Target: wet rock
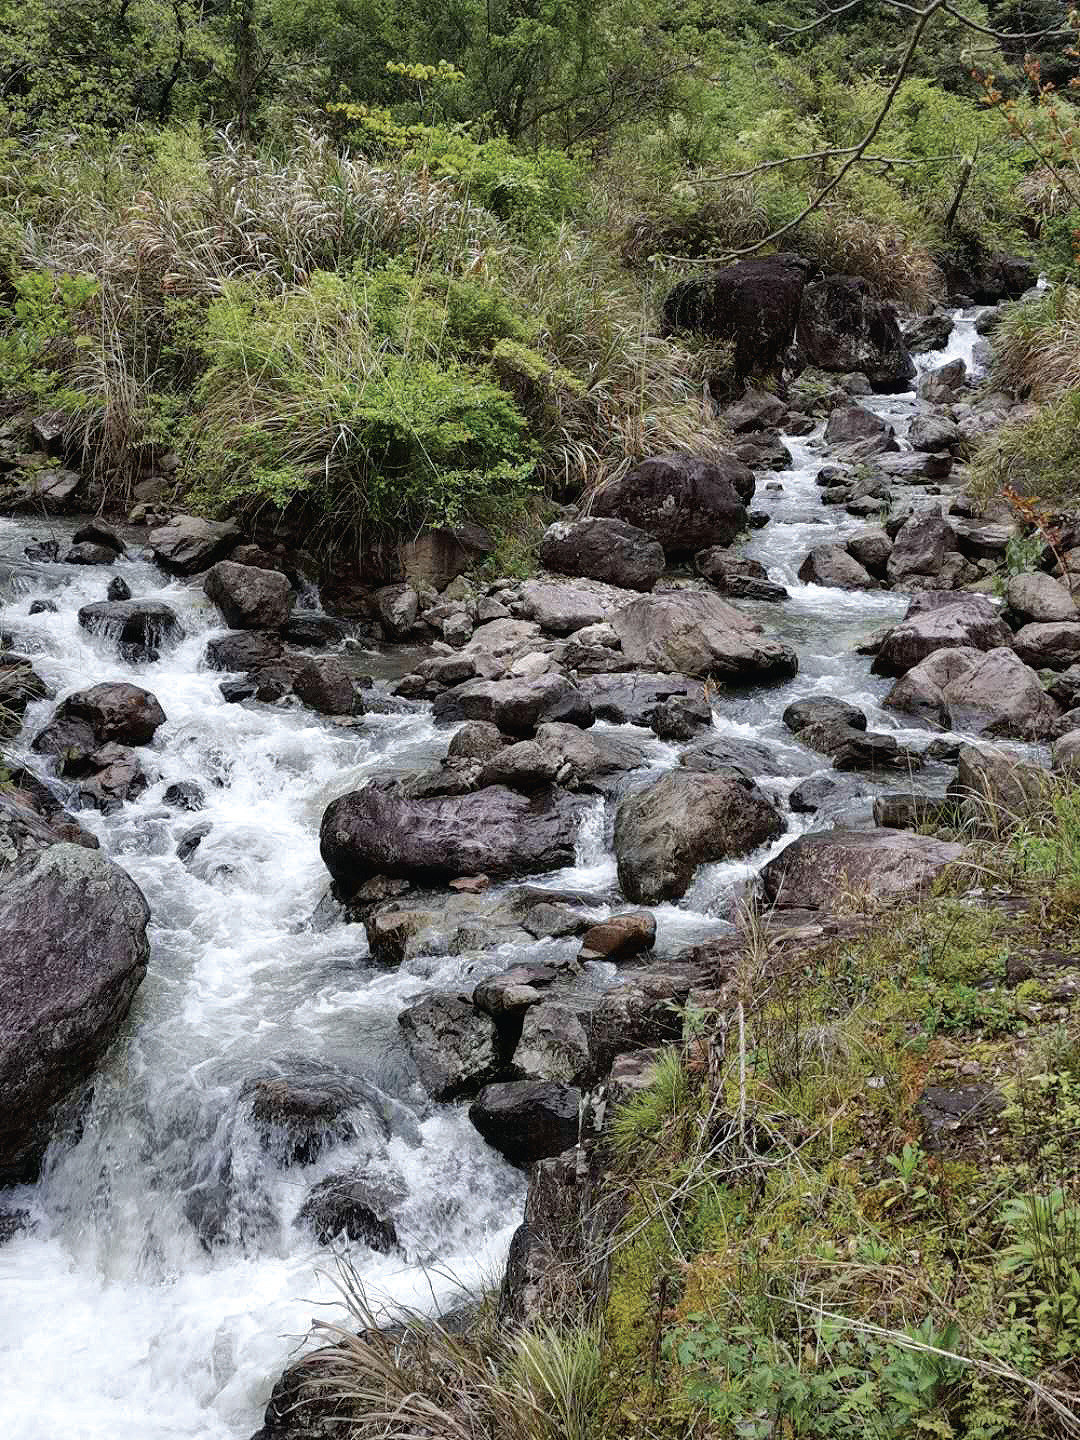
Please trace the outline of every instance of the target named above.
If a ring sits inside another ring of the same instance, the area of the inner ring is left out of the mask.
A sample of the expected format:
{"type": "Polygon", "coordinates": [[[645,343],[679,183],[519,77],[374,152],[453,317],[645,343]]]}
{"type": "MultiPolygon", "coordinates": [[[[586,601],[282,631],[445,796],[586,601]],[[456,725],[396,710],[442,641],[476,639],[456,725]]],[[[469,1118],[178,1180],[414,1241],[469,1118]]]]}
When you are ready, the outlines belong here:
{"type": "Polygon", "coordinates": [[[962,816],[982,822],[992,822],[995,830],[1021,823],[1025,817],[1045,807],[1048,789],[1048,775],[1042,769],[1022,762],[1008,752],[966,744],[959,752],[957,774],[947,790],[948,798],[956,804],[962,816]]]}
{"type": "Polygon", "coordinates": [[[142,745],[151,743],[158,728],[166,722],[166,717],[156,697],[144,689],[125,682],[106,682],[68,696],[58,708],[55,719],[72,719],[86,722],[90,727],[96,742],[100,745],[114,741],[127,745],[142,745]]]}
{"type": "Polygon", "coordinates": [[[787,407],[778,397],[761,390],[748,388],[740,398],[723,409],[722,416],[734,434],[774,429],[780,425],[786,415],[787,407]]]}
{"type": "Polygon", "coordinates": [[[821,545],[813,548],[806,556],[798,570],[798,578],[805,583],[844,589],[876,589],[876,582],[866,569],[849,553],[838,545],[821,545]]]}
{"type": "Polygon", "coordinates": [[[26,856],[35,854],[53,845],[65,842],[93,849],[99,848],[99,841],[81,826],[77,820],[61,808],[60,802],[42,783],[16,767],[9,775],[8,786],[0,792],[0,878],[5,877],[7,871],[26,856]]]}
{"type": "Polygon", "coordinates": [[[33,701],[48,698],[51,692],[26,658],[8,651],[0,652],[0,737],[11,737],[18,733],[28,705],[33,701]]]}
{"type": "Polygon", "coordinates": [[[998,561],[1004,560],[1009,543],[1019,532],[1015,524],[986,522],[974,520],[957,519],[953,523],[957,547],[967,557],[978,560],[988,559],[998,561]]]}
{"type": "Polygon", "coordinates": [[[914,354],[943,350],[954,328],[954,321],[951,314],[936,312],[917,319],[904,328],[903,337],[909,351],[914,354]]]}
{"type": "Polygon", "coordinates": [[[472,994],[473,1005],[501,1022],[522,1015],[530,1006],[540,1003],[545,993],[559,977],[559,971],[549,965],[528,963],[516,965],[479,983],[472,994]]]}
{"type": "Polygon", "coordinates": [[[117,1032],[146,971],[150,951],[145,932],[150,915],[144,897],[129,876],[98,851],[65,842],[28,856],[5,875],[0,908],[0,987],[5,997],[0,1012],[0,1184],[30,1178],[47,1141],[51,1108],[89,1074],[117,1032]]]}
{"type": "Polygon", "coordinates": [[[433,708],[435,720],[444,722],[465,719],[489,722],[508,734],[528,736],[543,722],[559,722],[588,726],[593,722],[593,713],[585,693],[564,676],[549,674],[532,679],[478,680],[457,687],[436,698],[433,708]]]}
{"type": "Polygon", "coordinates": [[[812,263],[792,254],[780,254],[760,259],[755,258],[681,281],[670,291],[663,304],[663,322],[668,331],[686,329],[733,344],[733,367],[737,376],[745,376],[775,366],[792,344],[798,319],[800,302],[807,276],[815,273],[812,263]]]}
{"type": "Polygon", "coordinates": [[[968,646],[937,651],[899,680],[884,702],[889,707],[917,715],[951,729],[964,728],[983,730],[990,734],[1029,739],[1046,738],[1054,733],[1058,723],[1058,710],[1052,698],[1045,692],[1037,674],[1008,649],[999,648],[983,653],[968,646]]]}
{"type": "Polygon", "coordinates": [[[908,441],[915,451],[933,453],[957,450],[961,444],[961,436],[956,423],[945,416],[928,413],[922,413],[915,416],[911,423],[908,434],[908,441]]]}
{"type": "Polygon", "coordinates": [[[294,1056],[272,1065],[272,1072],[246,1081],[240,1090],[240,1101],[247,1106],[260,1145],[282,1165],[310,1164],[335,1144],[365,1142],[374,1151],[382,1151],[386,1140],[397,1136],[413,1147],[420,1145],[420,1131],[412,1113],[363,1076],[304,1057],[294,1056]]]}
{"type": "Polygon", "coordinates": [[[579,962],[604,960],[613,963],[619,963],[651,949],[656,941],[656,918],[647,912],[631,912],[614,916],[589,928],[584,934],[578,957],[579,962]]]}
{"type": "Polygon", "coordinates": [[[419,617],[419,597],[412,585],[399,584],[383,587],[375,592],[374,599],[377,615],[385,637],[392,641],[405,639],[416,625],[419,617]]]}
{"type": "Polygon", "coordinates": [[[748,780],[761,776],[785,776],[798,772],[799,759],[790,749],[782,753],[769,745],[744,738],[713,733],[699,740],[684,751],[680,757],[680,764],[689,770],[710,772],[735,770],[748,780]]]}
{"type": "Polygon", "coordinates": [[[833,761],[834,768],[841,771],[874,770],[882,768],[918,768],[922,761],[910,752],[900,748],[895,736],[878,732],[871,732],[835,721],[826,721],[805,726],[799,731],[799,740],[806,746],[829,756],[833,761]]]}
{"type": "Polygon", "coordinates": [[[525,740],[502,748],[486,763],[480,773],[479,785],[506,785],[513,789],[527,791],[550,785],[556,775],[557,763],[536,740],[525,740]]]}
{"type": "Polygon", "coordinates": [[[713,547],[696,554],[695,563],[698,572],[723,594],[737,598],[767,601],[779,601],[789,597],[786,588],[769,580],[766,568],[760,562],[734,554],[722,547],[713,547]]]}
{"type": "Polygon", "coordinates": [[[712,709],[707,701],[683,697],[674,697],[657,705],[650,718],[650,726],[659,739],[669,742],[680,742],[690,740],[702,730],[712,727],[712,709]]]}
{"type": "Polygon", "coordinates": [[[496,725],[482,721],[468,721],[461,726],[451,740],[448,749],[448,758],[464,759],[489,760],[499,752],[506,742],[503,735],[496,725]]]}
{"type": "Polygon", "coordinates": [[[627,657],[637,665],[688,676],[697,676],[725,680],[768,680],[794,675],[799,665],[794,651],[738,610],[710,592],[685,590],[640,598],[615,613],[611,620],[627,657]]]}
{"type": "Polygon", "coordinates": [[[348,892],[377,873],[419,879],[449,879],[471,874],[498,876],[554,870],[573,862],[579,805],[565,795],[546,792],[527,797],[498,786],[463,795],[422,800],[410,800],[397,780],[377,780],[334,801],[324,813],[320,834],[321,854],[333,877],[348,892]]]}
{"type": "Polygon", "coordinates": [[[938,367],[922,377],[917,387],[919,398],[933,404],[947,404],[954,400],[958,392],[966,384],[967,368],[963,359],[956,359],[938,367]]]}
{"type": "Polygon", "coordinates": [[[115,576],[110,582],[106,592],[107,601],[114,602],[126,601],[132,599],[132,593],[128,584],[121,576],[115,576]]]}
{"type": "Polygon", "coordinates": [[[29,607],[28,614],[32,616],[43,613],[58,613],[58,607],[56,602],[49,599],[40,598],[32,601],[29,607]]]}
{"type": "Polygon", "coordinates": [[[182,575],[192,575],[207,569],[231,550],[239,539],[239,531],[233,521],[218,522],[187,515],[177,515],[161,526],[150,531],[149,545],[157,561],[166,569],[182,575]]]}
{"type": "Polygon", "coordinates": [[[884,529],[878,526],[870,527],[856,535],[846,542],[848,554],[871,575],[876,579],[884,579],[887,573],[888,560],[893,548],[893,543],[884,529]]]}
{"type": "Polygon", "coordinates": [[[802,835],[763,868],[761,875],[765,900],[783,909],[838,910],[853,896],[861,902],[886,901],[924,891],[950,867],[963,862],[967,852],[963,846],[912,833],[882,829],[869,831],[838,829],[802,835]]]}
{"type": "Polygon", "coordinates": [[[118,744],[109,743],[94,751],[88,758],[85,774],[79,783],[75,795],[77,808],[94,808],[105,814],[112,814],[144,792],[149,782],[140,760],[133,752],[118,744]]]}
{"type": "Polygon", "coordinates": [[[528,1008],[525,1012],[520,1039],[514,1050],[512,1065],[514,1075],[517,1079],[577,1084],[589,1073],[590,1053],[587,1032],[574,1005],[545,999],[540,1004],[528,1008]]]}
{"type": "Polygon", "coordinates": [[[802,295],[798,325],[799,344],[812,365],[831,372],[859,371],[866,376],[875,391],[893,392],[907,390],[917,372],[902,338],[893,306],[872,297],[868,282],[856,277],[835,275],[806,287],[802,295]]]}
{"type": "Polygon", "coordinates": [[[422,1084],[433,1099],[444,1101],[474,1093],[498,1074],[504,1063],[497,1027],[491,1016],[475,1008],[466,996],[442,993],[431,995],[400,1013],[398,1020],[405,1042],[415,1062],[422,1084]]]}
{"type": "Polygon", "coordinates": [[[865,730],[867,726],[866,716],[861,709],[833,696],[809,696],[793,702],[783,712],[783,724],[796,735],[810,726],[819,726],[830,723],[843,725],[858,730],[865,730]]]}
{"type": "Polygon", "coordinates": [[[75,544],[88,543],[108,548],[116,554],[126,553],[126,545],[116,529],[98,517],[81,526],[74,534],[72,538],[75,544]]]}
{"type": "Polygon", "coordinates": [[[231,631],[223,635],[215,636],[208,641],[204,655],[205,662],[211,669],[233,672],[251,672],[272,664],[280,659],[283,653],[282,643],[278,635],[262,632],[231,631]]]}
{"type": "Polygon", "coordinates": [[[900,830],[915,830],[941,823],[948,817],[952,809],[945,796],[913,792],[891,792],[875,797],[873,804],[873,817],[876,825],[885,828],[900,830]]]}
{"type": "Polygon", "coordinates": [[[829,445],[841,447],[863,459],[897,448],[894,429],[875,413],[857,404],[840,405],[833,409],[826,424],[824,438],[829,445]]]}
{"type": "Polygon", "coordinates": [[[257,681],[251,678],[242,678],[222,681],[218,686],[219,692],[226,703],[231,704],[245,703],[256,698],[259,690],[259,685],[257,681]]]}
{"type": "Polygon", "coordinates": [[[585,577],[627,589],[648,592],[664,572],[665,560],[662,546],[644,530],[612,517],[588,516],[577,520],[558,522],[547,529],[540,543],[540,562],[549,570],[568,575],[585,577]]]}
{"type": "Polygon", "coordinates": [[[912,515],[897,531],[887,565],[887,576],[892,583],[900,585],[914,576],[936,576],[940,574],[948,553],[955,548],[955,535],[952,526],[939,514],[912,515]]]}
{"type": "Polygon", "coordinates": [[[391,1210],[405,1198],[404,1186],[393,1186],[381,1178],[372,1178],[363,1171],[348,1171],[332,1175],[315,1185],[305,1199],[297,1215],[297,1223],[309,1227],[320,1244],[330,1246],[343,1235],[348,1241],[360,1242],[377,1253],[391,1253],[398,1249],[398,1236],[391,1210]]]}
{"type": "Polygon", "coordinates": [[[310,611],[293,611],[284,629],[284,638],[289,644],[304,647],[319,647],[337,644],[347,637],[348,631],[344,623],[330,616],[310,611]]]}
{"type": "Polygon", "coordinates": [[[177,844],[175,851],[176,856],[184,865],[196,853],[202,842],[211,832],[213,827],[211,822],[205,821],[193,826],[183,834],[177,844]]]}
{"type": "Polygon", "coordinates": [[[1080,659],[1080,621],[1059,621],[1027,624],[1016,635],[1012,643],[1013,648],[1022,661],[1033,667],[1060,670],[1066,670],[1080,659]]]}
{"type": "Polygon", "coordinates": [[[196,781],[180,781],[167,786],[162,798],[164,804],[172,808],[188,811],[198,811],[204,808],[206,802],[204,790],[196,781]]]}
{"type": "Polygon", "coordinates": [[[591,503],[594,515],[620,519],[648,533],[660,543],[668,557],[691,555],[706,547],[729,544],[747,524],[746,504],[754,493],[753,471],[734,458],[711,460],[674,454],[643,460],[624,475],[606,483],[595,494],[591,503]]]}
{"type": "Polygon", "coordinates": [[[539,625],[545,632],[561,635],[567,635],[584,627],[607,621],[615,610],[632,598],[634,592],[620,590],[591,581],[582,582],[530,580],[522,587],[521,602],[524,615],[539,625]]]}
{"type": "Polygon", "coordinates": [[[1016,624],[1063,622],[1076,621],[1078,617],[1076,603],[1070,591],[1059,581],[1041,572],[1032,572],[1011,576],[1006,588],[1006,609],[1016,624]]]}
{"type": "Polygon", "coordinates": [[[630,724],[648,727],[657,706],[675,697],[683,697],[698,702],[705,700],[705,688],[701,681],[685,676],[635,672],[627,674],[602,674],[582,678],[578,686],[591,704],[596,719],[616,724],[630,724]]]}
{"type": "Polygon", "coordinates": [[[233,629],[279,629],[287,622],[294,597],[286,576],[277,571],[223,560],[216,563],[206,573],[203,583],[204,592],[220,611],[227,625],[233,629]]]}
{"type": "Polygon", "coordinates": [[[292,675],[292,690],[304,705],[322,714],[335,715],[349,715],[363,709],[356,693],[352,678],[342,661],[334,656],[303,657],[292,675]]]}
{"type": "Polygon", "coordinates": [[[902,675],[938,650],[962,647],[987,651],[1010,645],[1013,637],[992,602],[984,596],[972,595],[959,596],[946,592],[932,597],[932,591],[913,601],[904,620],[888,632],[876,654],[872,668],[875,674],[902,675]]]}
{"type": "Polygon", "coordinates": [[[622,800],[616,814],[614,842],[620,886],[630,900],[651,905],[686,893],[698,865],[743,855],[781,834],[783,821],[759,789],[736,773],[705,773],[682,770],[673,771],[622,800]]]}
{"type": "Polygon", "coordinates": [[[5,497],[3,506],[7,509],[58,514],[77,507],[82,478],[80,474],[72,470],[60,468],[37,471],[27,477],[12,494],[5,497]]]}
{"type": "Polygon", "coordinates": [[[469,1108],[469,1118],[485,1140],[502,1154],[512,1164],[525,1165],[559,1154],[577,1141],[581,1091],[569,1085],[542,1081],[520,1080],[487,1085],[469,1108]]]}
{"type": "Polygon", "coordinates": [[[96,565],[113,565],[117,557],[116,552],[109,547],[88,542],[81,542],[70,547],[64,557],[64,563],[89,566],[96,565]]]}
{"type": "Polygon", "coordinates": [[[1048,694],[1065,712],[1080,706],[1080,664],[1077,664],[1054,676],[1046,688],[1048,694]]]}
{"type": "Polygon", "coordinates": [[[831,775],[812,775],[801,782],[789,795],[789,804],[793,813],[816,813],[839,793],[839,784],[831,775]]]}
{"type": "Polygon", "coordinates": [[[95,602],[79,608],[78,619],[80,626],[93,634],[100,635],[118,646],[123,657],[133,660],[156,661],[161,648],[179,643],[185,632],[172,608],[164,602],[149,600],[95,602]]]}

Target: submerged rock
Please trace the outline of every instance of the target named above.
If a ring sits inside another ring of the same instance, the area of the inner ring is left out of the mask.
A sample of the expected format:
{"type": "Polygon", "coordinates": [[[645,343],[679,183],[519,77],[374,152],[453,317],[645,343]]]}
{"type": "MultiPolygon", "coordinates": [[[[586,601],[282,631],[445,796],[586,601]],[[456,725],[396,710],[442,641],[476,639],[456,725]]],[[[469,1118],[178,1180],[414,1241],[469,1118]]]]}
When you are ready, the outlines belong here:
{"type": "Polygon", "coordinates": [[[81,627],[95,634],[99,634],[115,643],[124,657],[133,660],[156,661],[161,647],[175,644],[184,638],[184,630],[172,608],[164,602],[148,600],[94,602],[80,608],[77,618],[81,627]]]}

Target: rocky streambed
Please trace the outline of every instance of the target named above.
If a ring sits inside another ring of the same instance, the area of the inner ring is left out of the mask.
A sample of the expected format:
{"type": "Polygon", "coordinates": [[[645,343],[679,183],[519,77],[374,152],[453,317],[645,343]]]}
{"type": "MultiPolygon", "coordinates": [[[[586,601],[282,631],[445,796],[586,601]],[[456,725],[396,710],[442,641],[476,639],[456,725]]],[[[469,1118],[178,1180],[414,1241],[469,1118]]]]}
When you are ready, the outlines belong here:
{"type": "Polygon", "coordinates": [[[573,1146],[596,1087],[633,1070],[634,1056],[678,1032],[677,1004],[723,981],[737,895],[757,887],[790,934],[820,935],[843,893],[878,898],[917,891],[963,854],[914,830],[944,796],[1024,783],[1025,767],[1068,762],[1080,676],[1080,623],[1068,584],[1044,569],[1010,583],[1003,605],[989,584],[1016,529],[1007,515],[979,515],[963,490],[964,447],[1015,407],[972,383],[986,308],[945,314],[893,393],[875,394],[863,374],[806,373],[783,401],[749,392],[727,414],[738,440],[726,463],[669,457],[644,462],[546,535],[539,577],[476,588],[448,573],[360,594],[324,586],[335,615],[289,563],[224,527],[163,513],[150,531],[26,515],[0,520],[10,784],[0,795],[5,907],[0,922],[15,1020],[2,1024],[1,1365],[12,1437],[244,1437],[258,1426],[271,1387],[320,1302],[333,1304],[332,1247],[345,1245],[376,1302],[438,1305],[499,1273],[521,1214],[528,1164],[573,1146]]]}

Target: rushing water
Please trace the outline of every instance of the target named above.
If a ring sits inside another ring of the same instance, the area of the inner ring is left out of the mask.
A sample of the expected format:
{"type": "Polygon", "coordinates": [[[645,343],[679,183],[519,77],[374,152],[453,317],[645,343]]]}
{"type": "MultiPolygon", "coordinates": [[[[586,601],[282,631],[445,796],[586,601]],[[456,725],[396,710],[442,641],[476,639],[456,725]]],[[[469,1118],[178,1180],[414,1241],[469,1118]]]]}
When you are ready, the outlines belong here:
{"type": "MultiPolygon", "coordinates": [[[[199,656],[218,619],[196,582],[168,581],[146,560],[124,557],[117,566],[136,596],[163,598],[179,612],[188,638],[154,665],[129,665],[77,626],[78,605],[102,597],[109,570],[21,564],[22,547],[49,524],[0,520],[0,563],[12,562],[3,624],[59,696],[102,680],[128,679],[152,689],[168,717],[148,753],[158,775],[145,794],[114,816],[80,816],[143,889],[152,910],[152,960],[121,1039],[94,1079],[92,1101],[52,1146],[41,1182],[6,1198],[31,1213],[33,1228],[0,1249],[0,1386],[5,1440],[244,1440],[258,1425],[270,1386],[314,1315],[336,1316],[332,1257],[295,1224],[296,1211],[313,1182],[352,1161],[405,1182],[395,1219],[409,1259],[357,1249],[353,1255],[373,1293],[389,1301],[429,1306],[497,1273],[520,1210],[523,1179],[482,1143],[461,1107],[434,1107],[423,1100],[398,1040],[397,1013],[426,989],[446,989],[477,973],[475,957],[427,959],[390,974],[371,967],[361,927],[308,924],[328,881],[316,848],[319,820],[327,802],[372,774],[426,768],[445,752],[446,739],[424,714],[367,717],[357,726],[337,726],[296,707],[227,705],[199,656]],[[293,1056],[359,1072],[404,1108],[405,1119],[388,1143],[363,1136],[306,1166],[277,1167],[245,1125],[239,1087],[293,1056]],[[217,1181],[224,1187],[220,1245],[204,1248],[190,1218],[217,1181]],[[196,780],[206,790],[207,806],[197,817],[162,806],[164,788],[177,780],[196,780]],[[198,819],[213,828],[187,865],[176,858],[176,844],[198,819]],[[49,592],[58,612],[28,615],[31,599],[49,592]]],[[[795,573],[809,546],[854,532],[867,523],[821,506],[813,475],[826,459],[820,433],[787,441],[794,463],[756,501],[772,518],[747,546],[791,592],[786,604],[746,606],[797,648],[801,672],[783,687],[725,694],[717,703],[716,727],[731,738],[766,743],[777,759],[761,783],[782,804],[800,778],[824,766],[793,743],[779,719],[792,698],[827,691],[864,706],[874,727],[900,730],[898,716],[879,708],[888,686],[853,649],[873,631],[904,614],[906,597],[804,586],[795,573]]],[[[724,927],[732,890],[768,857],[760,853],[743,862],[704,867],[681,904],[657,907],[661,944],[672,949],[724,927]]],[[[614,890],[610,807],[596,800],[583,820],[577,865],[547,881],[595,891],[614,890]]],[[[923,358],[922,369],[972,352],[976,311],[963,313],[945,352],[923,358]]],[[[908,394],[869,400],[903,434],[918,401],[908,394]]],[[[873,784],[853,776],[844,818],[868,818],[873,784]]],[[[656,770],[677,764],[677,750],[650,739],[646,757],[656,770]]],[[[44,701],[27,715],[23,744],[52,710],[44,701]]],[[[775,851],[812,822],[794,814],[775,851]]],[[[925,745],[926,732],[901,730],[906,744],[925,745]]]]}

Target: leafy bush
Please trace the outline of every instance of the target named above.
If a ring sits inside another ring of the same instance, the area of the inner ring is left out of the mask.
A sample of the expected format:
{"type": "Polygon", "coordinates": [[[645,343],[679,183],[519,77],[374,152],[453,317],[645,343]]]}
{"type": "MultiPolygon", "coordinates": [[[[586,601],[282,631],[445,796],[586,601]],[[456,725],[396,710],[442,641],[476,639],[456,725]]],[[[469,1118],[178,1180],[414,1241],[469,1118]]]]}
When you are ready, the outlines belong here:
{"type": "MultiPolygon", "coordinates": [[[[413,282],[393,272],[351,280],[316,272],[304,288],[273,298],[262,287],[233,285],[209,307],[203,344],[208,365],[195,390],[193,422],[184,470],[197,480],[196,497],[211,511],[302,505],[317,524],[351,536],[368,526],[410,529],[487,517],[492,508],[510,510],[525,494],[535,463],[524,420],[509,395],[481,371],[456,357],[453,317],[431,297],[418,306],[413,282]]],[[[459,309],[475,332],[478,307],[459,309]]]]}

